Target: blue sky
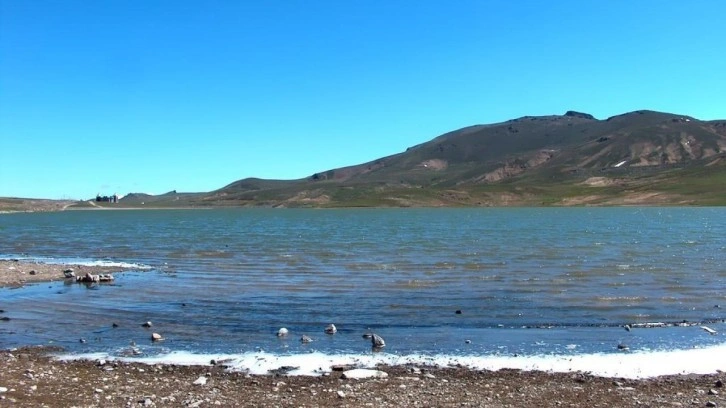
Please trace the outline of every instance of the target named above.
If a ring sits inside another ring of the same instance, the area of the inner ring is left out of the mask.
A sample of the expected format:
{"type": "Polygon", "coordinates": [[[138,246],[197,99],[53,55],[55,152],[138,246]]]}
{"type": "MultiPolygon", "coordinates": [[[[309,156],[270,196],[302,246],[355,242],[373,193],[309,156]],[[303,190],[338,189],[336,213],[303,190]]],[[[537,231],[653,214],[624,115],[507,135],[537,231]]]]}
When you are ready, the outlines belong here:
{"type": "Polygon", "coordinates": [[[361,163],[398,152],[451,130],[475,124],[498,122],[526,115],[562,114],[571,108],[602,118],[642,108],[684,114],[707,120],[726,118],[726,1],[503,1],[309,1],[124,1],[38,1],[0,0],[0,196],[87,199],[98,193],[209,191],[246,177],[294,179],[336,167],[361,163]]]}

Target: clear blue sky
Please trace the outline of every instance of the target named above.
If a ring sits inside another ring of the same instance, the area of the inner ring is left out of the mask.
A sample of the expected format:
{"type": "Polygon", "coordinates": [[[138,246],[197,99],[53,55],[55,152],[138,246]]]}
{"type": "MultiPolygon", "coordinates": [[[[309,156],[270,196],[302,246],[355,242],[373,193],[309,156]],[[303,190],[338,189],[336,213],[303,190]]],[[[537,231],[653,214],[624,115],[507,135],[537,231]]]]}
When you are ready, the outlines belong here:
{"type": "Polygon", "coordinates": [[[571,108],[603,118],[641,108],[691,115],[700,119],[726,119],[726,1],[617,0],[573,1],[451,1],[341,0],[230,1],[82,0],[42,1],[0,0],[0,196],[86,199],[102,193],[209,191],[246,177],[293,179],[390,155],[454,129],[529,115],[562,114],[571,108]]]}

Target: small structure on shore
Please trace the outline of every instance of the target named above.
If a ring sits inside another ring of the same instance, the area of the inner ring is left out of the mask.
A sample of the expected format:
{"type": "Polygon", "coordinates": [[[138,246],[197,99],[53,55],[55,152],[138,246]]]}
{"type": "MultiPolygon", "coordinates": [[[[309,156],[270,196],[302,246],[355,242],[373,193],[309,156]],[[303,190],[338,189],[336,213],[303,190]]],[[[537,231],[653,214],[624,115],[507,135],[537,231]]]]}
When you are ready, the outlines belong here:
{"type": "Polygon", "coordinates": [[[115,194],[111,196],[102,196],[98,193],[95,200],[97,202],[101,202],[118,203],[119,197],[117,194],[115,194]]]}

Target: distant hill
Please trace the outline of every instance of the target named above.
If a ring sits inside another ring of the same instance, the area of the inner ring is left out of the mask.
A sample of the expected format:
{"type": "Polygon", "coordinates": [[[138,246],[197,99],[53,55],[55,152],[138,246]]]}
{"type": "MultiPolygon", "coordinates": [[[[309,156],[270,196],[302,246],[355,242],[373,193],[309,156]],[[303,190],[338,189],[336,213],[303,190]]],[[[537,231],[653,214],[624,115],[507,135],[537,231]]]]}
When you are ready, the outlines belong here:
{"type": "Polygon", "coordinates": [[[287,207],[400,206],[614,205],[725,205],[726,199],[726,121],[703,121],[683,115],[641,110],[599,120],[586,113],[570,111],[560,116],[527,116],[500,123],[470,126],[447,133],[398,153],[360,164],[322,171],[299,180],[267,180],[251,178],[240,180],[208,193],[169,193],[158,196],[129,194],[120,201],[123,206],[176,206],[283,206],[287,207]]]}

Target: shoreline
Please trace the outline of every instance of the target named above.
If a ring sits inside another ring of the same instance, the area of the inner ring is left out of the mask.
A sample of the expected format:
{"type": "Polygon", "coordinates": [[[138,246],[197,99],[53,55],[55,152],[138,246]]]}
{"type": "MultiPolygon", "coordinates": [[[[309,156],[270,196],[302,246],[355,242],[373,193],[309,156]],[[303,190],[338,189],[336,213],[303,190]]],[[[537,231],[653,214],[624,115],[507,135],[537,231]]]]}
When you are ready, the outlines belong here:
{"type": "MultiPolygon", "coordinates": [[[[226,406],[233,407],[286,406],[295,407],[399,407],[418,406],[457,407],[641,407],[645,406],[702,407],[726,407],[726,373],[668,375],[639,379],[599,376],[582,371],[556,372],[504,368],[496,371],[462,367],[433,367],[419,364],[381,365],[372,367],[386,374],[385,378],[355,379],[342,378],[343,371],[337,369],[319,376],[286,376],[283,370],[262,375],[230,370],[223,364],[186,365],[113,360],[61,360],[51,355],[64,351],[58,348],[29,346],[10,350],[0,350],[0,406],[78,406],[105,407],[109,406],[186,407],[226,406]]],[[[121,267],[36,262],[24,260],[0,260],[0,287],[19,287],[27,284],[64,280],[63,270],[73,268],[77,275],[121,272],[130,269],[121,267]]]]}
{"type": "Polygon", "coordinates": [[[63,271],[68,269],[72,269],[76,276],[82,276],[88,273],[95,275],[124,272],[129,269],[118,266],[84,265],[74,264],[52,263],[47,263],[19,260],[0,260],[0,288],[5,287],[21,287],[27,284],[57,281],[61,281],[65,279],[63,271]]]}
{"type": "Polygon", "coordinates": [[[96,360],[58,360],[49,355],[60,350],[46,347],[25,347],[0,352],[0,404],[6,401],[18,406],[112,406],[193,407],[216,406],[245,407],[273,406],[316,407],[370,407],[434,406],[447,407],[487,406],[496,407],[607,407],[686,406],[718,407],[726,405],[726,391],[723,387],[724,374],[666,376],[635,380],[600,377],[581,372],[557,373],[505,369],[494,371],[418,366],[376,366],[376,370],[385,373],[385,377],[364,379],[347,379],[340,369],[323,376],[287,376],[280,374],[258,375],[229,371],[222,365],[191,366],[96,360]]]}

